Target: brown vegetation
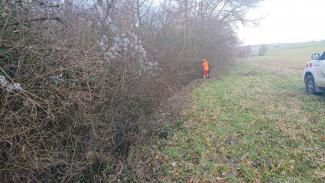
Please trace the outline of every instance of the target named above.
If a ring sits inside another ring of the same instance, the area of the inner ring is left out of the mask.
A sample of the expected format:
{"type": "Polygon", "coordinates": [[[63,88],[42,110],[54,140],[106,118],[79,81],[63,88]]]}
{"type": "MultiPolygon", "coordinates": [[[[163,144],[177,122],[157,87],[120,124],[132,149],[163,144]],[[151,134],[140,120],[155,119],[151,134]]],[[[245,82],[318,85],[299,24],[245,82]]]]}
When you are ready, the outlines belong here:
{"type": "Polygon", "coordinates": [[[232,27],[236,21],[244,21],[243,16],[256,2],[251,0],[231,1],[218,0],[210,1],[165,1],[157,8],[148,0],[98,0],[93,3],[68,0],[62,1],[36,0],[26,1],[20,0],[0,1],[0,76],[4,76],[9,83],[20,83],[23,88],[16,91],[7,89],[0,84],[0,181],[9,182],[41,182],[76,182],[100,182],[115,181],[125,170],[125,160],[131,147],[149,131],[157,126],[152,117],[162,103],[172,96],[184,85],[200,77],[199,62],[203,56],[209,58],[214,73],[221,73],[231,62],[232,48],[237,44],[232,27]]]}

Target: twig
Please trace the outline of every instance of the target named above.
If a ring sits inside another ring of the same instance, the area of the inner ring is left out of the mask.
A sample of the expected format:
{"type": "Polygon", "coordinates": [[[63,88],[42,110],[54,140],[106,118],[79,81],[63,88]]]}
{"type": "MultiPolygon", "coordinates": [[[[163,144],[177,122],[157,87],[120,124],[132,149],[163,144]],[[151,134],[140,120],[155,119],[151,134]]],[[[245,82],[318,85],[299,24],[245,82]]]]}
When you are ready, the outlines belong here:
{"type": "MultiPolygon", "coordinates": [[[[64,24],[64,21],[60,19],[62,18],[57,17],[43,17],[39,18],[31,19],[27,20],[23,20],[22,23],[24,24],[36,21],[40,21],[43,22],[47,20],[55,20],[63,24],[64,24]]],[[[13,23],[7,26],[13,26],[18,25],[21,23],[19,22],[15,22],[17,23],[13,23]]]]}
{"type": "Polygon", "coordinates": [[[11,10],[10,13],[7,19],[6,20],[4,25],[3,26],[2,31],[0,37],[0,48],[2,44],[2,38],[6,27],[8,23],[9,19],[11,15],[11,10]]]}
{"type": "Polygon", "coordinates": [[[119,162],[121,166],[121,168],[117,175],[115,175],[115,177],[108,183],[110,183],[114,182],[117,178],[122,172],[123,168],[123,165],[120,160],[119,162]]]}

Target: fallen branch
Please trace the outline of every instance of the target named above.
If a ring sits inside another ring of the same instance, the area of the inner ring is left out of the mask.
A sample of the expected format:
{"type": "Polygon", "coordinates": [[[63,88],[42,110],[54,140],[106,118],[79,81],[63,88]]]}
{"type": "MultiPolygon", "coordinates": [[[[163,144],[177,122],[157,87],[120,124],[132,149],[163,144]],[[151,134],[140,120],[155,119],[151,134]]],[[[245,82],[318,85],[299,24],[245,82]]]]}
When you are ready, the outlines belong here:
{"type": "MultiPolygon", "coordinates": [[[[25,20],[22,21],[23,24],[27,24],[33,22],[41,21],[42,22],[49,20],[55,20],[60,23],[64,24],[64,21],[59,17],[40,17],[42,18],[37,18],[33,19],[25,20]]],[[[20,24],[22,22],[15,22],[17,23],[13,23],[9,25],[9,27],[11,26],[15,26],[20,24]]]]}

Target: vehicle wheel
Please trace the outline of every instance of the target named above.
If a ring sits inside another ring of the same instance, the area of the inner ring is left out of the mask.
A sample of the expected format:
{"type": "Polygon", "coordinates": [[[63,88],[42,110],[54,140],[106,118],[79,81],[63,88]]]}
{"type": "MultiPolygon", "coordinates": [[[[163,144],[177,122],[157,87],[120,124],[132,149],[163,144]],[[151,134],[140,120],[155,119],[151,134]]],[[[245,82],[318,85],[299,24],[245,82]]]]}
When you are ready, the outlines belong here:
{"type": "Polygon", "coordinates": [[[314,79],[312,75],[307,75],[305,81],[305,86],[307,94],[311,94],[312,95],[316,94],[316,87],[314,79]]]}

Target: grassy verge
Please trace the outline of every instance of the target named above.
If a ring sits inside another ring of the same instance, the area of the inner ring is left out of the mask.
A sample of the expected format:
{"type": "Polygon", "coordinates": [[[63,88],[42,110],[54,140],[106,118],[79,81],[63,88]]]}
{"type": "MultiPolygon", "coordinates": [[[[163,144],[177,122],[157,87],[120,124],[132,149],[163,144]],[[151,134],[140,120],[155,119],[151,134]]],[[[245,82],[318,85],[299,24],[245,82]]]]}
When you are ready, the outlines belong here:
{"type": "Polygon", "coordinates": [[[182,123],[177,123],[176,127],[166,127],[166,129],[173,129],[174,133],[163,140],[158,140],[153,147],[156,151],[156,157],[161,163],[159,179],[162,182],[320,182],[324,181],[325,171],[325,144],[322,140],[325,128],[325,96],[305,96],[300,76],[296,74],[283,74],[278,71],[270,71],[258,69],[254,67],[241,64],[228,76],[220,80],[214,80],[208,81],[192,92],[192,99],[191,108],[184,112],[182,123]]]}

